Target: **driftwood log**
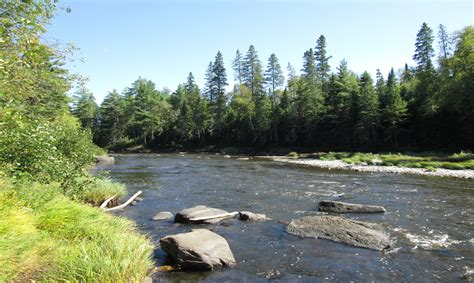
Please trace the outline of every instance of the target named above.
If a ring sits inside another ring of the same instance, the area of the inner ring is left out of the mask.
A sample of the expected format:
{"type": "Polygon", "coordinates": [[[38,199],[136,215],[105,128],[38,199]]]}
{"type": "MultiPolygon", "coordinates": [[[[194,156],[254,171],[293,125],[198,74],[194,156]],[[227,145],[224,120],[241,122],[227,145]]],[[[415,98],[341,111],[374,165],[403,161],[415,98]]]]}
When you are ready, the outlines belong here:
{"type": "Polygon", "coordinates": [[[216,215],[200,217],[190,218],[189,221],[204,221],[213,219],[224,218],[228,218],[233,217],[239,214],[239,212],[231,212],[229,213],[225,213],[216,215]]]}
{"type": "Polygon", "coordinates": [[[104,208],[105,211],[113,211],[121,209],[125,207],[131,203],[136,198],[142,193],[142,191],[138,191],[138,192],[134,194],[131,198],[124,203],[120,205],[110,208],[106,209],[104,208]]]}
{"type": "Polygon", "coordinates": [[[116,197],[115,195],[107,199],[100,205],[100,209],[106,209],[106,208],[110,201],[111,201],[116,197]]]}

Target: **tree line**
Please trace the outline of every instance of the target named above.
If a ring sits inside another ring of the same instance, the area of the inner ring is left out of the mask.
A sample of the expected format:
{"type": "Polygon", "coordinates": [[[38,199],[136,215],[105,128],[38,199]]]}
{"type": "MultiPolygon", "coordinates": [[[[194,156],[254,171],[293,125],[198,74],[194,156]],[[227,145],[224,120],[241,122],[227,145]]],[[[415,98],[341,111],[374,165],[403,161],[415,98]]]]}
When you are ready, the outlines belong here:
{"type": "Polygon", "coordinates": [[[318,38],[314,47],[304,52],[301,72],[297,73],[288,63],[287,79],[283,75],[282,68],[276,55],[271,53],[265,69],[254,46],[250,46],[245,54],[237,50],[232,65],[235,83],[232,92],[225,92],[229,82],[221,51],[208,65],[205,77],[206,84],[201,90],[196,83],[193,74],[189,73],[186,81],[173,92],[167,89],[158,90],[152,81],[140,77],[121,93],[114,90],[108,94],[100,106],[95,103],[93,95],[83,83],[78,90],[73,110],[84,127],[92,130],[95,142],[102,146],[115,147],[142,145],[152,148],[161,147],[183,147],[212,145],[265,147],[272,146],[309,147],[327,150],[361,150],[418,149],[455,150],[474,149],[474,28],[469,26],[458,32],[450,34],[443,25],[439,26],[437,56],[435,52],[435,37],[431,28],[424,22],[417,34],[413,58],[417,66],[406,66],[396,73],[393,69],[385,76],[378,69],[374,80],[368,72],[357,74],[350,70],[346,60],[342,60],[333,72],[329,62],[331,57],[328,53],[326,39],[323,34],[318,38]]]}

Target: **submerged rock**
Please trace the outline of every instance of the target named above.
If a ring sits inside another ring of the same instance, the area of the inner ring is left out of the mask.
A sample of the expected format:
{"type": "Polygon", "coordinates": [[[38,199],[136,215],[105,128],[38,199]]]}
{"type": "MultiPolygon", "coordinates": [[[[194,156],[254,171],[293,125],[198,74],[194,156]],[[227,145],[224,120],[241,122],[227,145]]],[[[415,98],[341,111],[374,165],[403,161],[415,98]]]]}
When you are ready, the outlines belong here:
{"type": "Polygon", "coordinates": [[[115,158],[112,156],[105,155],[103,156],[95,156],[96,162],[96,163],[101,165],[114,164],[115,162],[115,158]]]}
{"type": "Polygon", "coordinates": [[[165,211],[164,212],[160,212],[153,217],[152,220],[164,220],[173,218],[173,214],[171,212],[165,211]]]}
{"type": "Polygon", "coordinates": [[[195,229],[190,232],[167,236],[159,240],[160,242],[161,248],[167,253],[169,257],[184,269],[199,270],[213,270],[224,266],[231,267],[235,266],[236,262],[232,252],[226,240],[221,236],[206,229],[195,229]]]}
{"type": "Polygon", "coordinates": [[[321,238],[343,243],[354,246],[359,247],[377,250],[382,250],[390,248],[391,244],[390,236],[377,224],[352,220],[337,216],[307,216],[290,222],[286,229],[287,232],[301,237],[321,238]]]}
{"type": "Polygon", "coordinates": [[[201,223],[216,224],[223,220],[227,218],[233,217],[238,213],[230,213],[224,210],[213,208],[208,207],[200,205],[201,206],[196,206],[191,208],[185,209],[176,214],[175,218],[175,222],[180,223],[201,223]]]}
{"type": "Polygon", "coordinates": [[[239,212],[239,219],[245,221],[254,221],[265,220],[267,219],[265,215],[263,214],[257,214],[250,212],[246,211],[243,211],[239,212]]]}
{"type": "Polygon", "coordinates": [[[318,209],[323,212],[344,213],[385,213],[386,211],[384,207],[371,205],[355,204],[342,202],[332,201],[321,201],[318,205],[318,209]]]}

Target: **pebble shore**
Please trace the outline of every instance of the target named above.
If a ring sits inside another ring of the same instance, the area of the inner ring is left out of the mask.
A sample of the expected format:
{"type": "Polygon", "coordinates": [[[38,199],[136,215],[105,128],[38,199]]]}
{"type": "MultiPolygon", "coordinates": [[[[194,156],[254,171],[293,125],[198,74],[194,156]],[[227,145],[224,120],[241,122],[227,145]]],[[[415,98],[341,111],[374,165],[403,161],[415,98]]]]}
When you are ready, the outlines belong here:
{"type": "Polygon", "coordinates": [[[350,170],[364,172],[377,172],[401,174],[411,174],[431,176],[460,178],[469,179],[474,179],[474,170],[452,170],[439,168],[434,170],[433,171],[421,168],[412,168],[392,166],[361,165],[348,164],[340,160],[333,160],[305,159],[297,159],[288,157],[274,156],[262,156],[262,158],[266,158],[278,162],[282,162],[310,166],[319,168],[334,169],[350,170]]]}

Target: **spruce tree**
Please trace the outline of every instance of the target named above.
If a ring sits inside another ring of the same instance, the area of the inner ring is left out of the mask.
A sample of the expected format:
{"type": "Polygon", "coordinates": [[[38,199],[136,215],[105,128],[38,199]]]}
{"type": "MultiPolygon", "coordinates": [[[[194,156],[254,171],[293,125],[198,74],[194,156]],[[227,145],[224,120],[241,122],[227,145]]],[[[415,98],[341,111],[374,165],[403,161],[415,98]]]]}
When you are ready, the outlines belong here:
{"type": "Polygon", "coordinates": [[[426,23],[423,23],[422,26],[418,32],[415,45],[415,53],[413,59],[417,62],[418,70],[424,71],[432,67],[432,63],[431,58],[434,53],[433,45],[432,47],[434,36],[433,38],[433,33],[431,29],[426,23]]]}
{"type": "Polygon", "coordinates": [[[228,85],[227,80],[226,70],[224,64],[222,53],[219,51],[216,55],[212,68],[211,92],[213,93],[214,102],[213,104],[214,108],[212,109],[214,113],[216,128],[219,133],[221,131],[224,123],[224,117],[227,100],[225,88],[228,85]]]}
{"type": "Polygon", "coordinates": [[[239,49],[237,49],[235,58],[234,59],[232,62],[232,67],[234,71],[234,77],[240,86],[241,85],[243,80],[243,70],[244,72],[243,65],[243,59],[239,49]]]}
{"type": "Polygon", "coordinates": [[[377,138],[376,134],[379,123],[379,103],[376,90],[373,85],[373,80],[368,72],[364,72],[361,76],[359,80],[360,89],[357,103],[358,119],[356,127],[356,132],[357,138],[359,143],[365,145],[373,145],[377,138]]]}
{"type": "Polygon", "coordinates": [[[262,72],[262,66],[254,46],[252,44],[248,50],[243,62],[243,82],[250,90],[254,99],[258,98],[258,97],[263,95],[264,90],[263,89],[263,84],[264,80],[262,72]]]}
{"type": "Polygon", "coordinates": [[[332,56],[327,56],[326,45],[326,39],[323,34],[319,36],[321,37],[318,38],[314,53],[316,64],[316,69],[319,76],[322,82],[326,82],[329,78],[330,70],[329,60],[332,56]]]}

